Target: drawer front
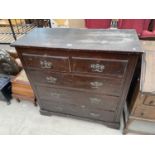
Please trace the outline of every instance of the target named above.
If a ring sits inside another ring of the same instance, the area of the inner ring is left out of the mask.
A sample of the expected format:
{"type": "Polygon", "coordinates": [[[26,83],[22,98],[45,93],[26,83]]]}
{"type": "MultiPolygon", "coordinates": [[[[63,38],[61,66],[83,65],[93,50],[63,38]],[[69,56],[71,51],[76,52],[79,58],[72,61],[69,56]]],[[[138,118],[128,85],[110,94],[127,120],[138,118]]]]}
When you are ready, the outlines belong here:
{"type": "Polygon", "coordinates": [[[23,56],[24,62],[27,68],[31,68],[44,69],[54,71],[68,72],[69,70],[69,61],[68,57],[54,56],[41,55],[37,55],[24,53],[22,54],[23,56]]]}
{"type": "Polygon", "coordinates": [[[138,107],[135,109],[134,116],[146,119],[155,119],[155,109],[147,108],[142,108],[138,107]]]}
{"type": "Polygon", "coordinates": [[[108,78],[94,77],[77,75],[56,73],[50,72],[44,72],[40,73],[40,71],[29,71],[29,73],[34,83],[40,83],[50,85],[50,86],[55,85],[63,87],[69,87],[75,89],[81,89],[89,91],[92,91],[96,93],[100,93],[107,94],[111,95],[120,96],[122,90],[123,84],[123,80],[121,79],[108,78]]]}
{"type": "Polygon", "coordinates": [[[155,107],[155,96],[146,96],[145,100],[144,100],[143,104],[146,105],[153,107],[155,107]]]}
{"type": "Polygon", "coordinates": [[[67,114],[80,117],[93,119],[95,120],[108,121],[113,122],[114,118],[114,114],[116,113],[109,111],[101,110],[95,111],[97,110],[84,109],[80,109],[82,108],[75,106],[77,105],[68,105],[61,103],[57,102],[53,102],[46,100],[47,101],[43,100],[40,100],[39,103],[41,109],[54,112],[65,114],[67,114]]]}
{"type": "Polygon", "coordinates": [[[88,73],[99,74],[103,74],[111,76],[119,77],[123,77],[125,74],[128,62],[128,60],[111,59],[98,59],[88,58],[72,57],[71,62],[71,66],[72,72],[83,73],[88,73]]]}
{"type": "Polygon", "coordinates": [[[117,107],[119,102],[119,97],[98,95],[93,93],[85,93],[81,91],[72,91],[65,89],[54,88],[39,86],[36,87],[40,99],[46,100],[50,100],[50,101],[55,103],[55,102],[66,105],[76,106],[81,109],[85,110],[89,109],[96,110],[102,110],[115,111],[117,107]]]}

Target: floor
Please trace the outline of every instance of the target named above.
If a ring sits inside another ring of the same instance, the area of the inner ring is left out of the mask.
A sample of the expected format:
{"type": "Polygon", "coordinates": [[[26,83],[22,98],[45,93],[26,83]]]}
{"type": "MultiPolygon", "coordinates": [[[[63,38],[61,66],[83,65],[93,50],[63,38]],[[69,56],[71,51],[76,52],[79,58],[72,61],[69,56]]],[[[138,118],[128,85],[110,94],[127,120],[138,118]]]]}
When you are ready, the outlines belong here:
{"type": "Polygon", "coordinates": [[[27,101],[23,101],[19,103],[14,99],[13,98],[10,105],[6,105],[6,103],[2,101],[0,101],[0,134],[2,135],[6,134],[13,135],[61,135],[120,135],[122,134],[121,130],[117,130],[109,128],[101,124],[84,121],[76,119],[62,117],[54,116],[48,117],[50,116],[44,116],[40,115],[39,111],[39,107],[35,107],[32,103],[27,101]]]}

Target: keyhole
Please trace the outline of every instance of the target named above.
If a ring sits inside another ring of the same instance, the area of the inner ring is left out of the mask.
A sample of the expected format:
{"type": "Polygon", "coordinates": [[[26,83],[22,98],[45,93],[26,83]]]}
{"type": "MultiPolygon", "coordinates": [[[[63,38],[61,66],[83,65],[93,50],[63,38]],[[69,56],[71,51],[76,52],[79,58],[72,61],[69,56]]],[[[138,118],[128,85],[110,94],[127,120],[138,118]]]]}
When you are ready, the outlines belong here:
{"type": "Polygon", "coordinates": [[[144,116],[144,114],[145,113],[141,112],[141,116],[144,116]]]}
{"type": "Polygon", "coordinates": [[[154,105],[154,101],[150,101],[149,104],[150,105],[154,105]]]}

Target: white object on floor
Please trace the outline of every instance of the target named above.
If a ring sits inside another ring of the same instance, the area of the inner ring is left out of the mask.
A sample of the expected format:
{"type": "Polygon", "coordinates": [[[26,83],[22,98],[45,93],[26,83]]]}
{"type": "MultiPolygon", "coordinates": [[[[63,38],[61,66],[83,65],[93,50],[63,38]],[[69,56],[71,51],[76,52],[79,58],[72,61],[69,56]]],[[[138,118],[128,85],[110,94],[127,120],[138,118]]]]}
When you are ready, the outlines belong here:
{"type": "Polygon", "coordinates": [[[114,135],[118,135],[122,134],[122,131],[109,128],[101,124],[75,119],[63,117],[53,116],[46,116],[40,115],[38,107],[35,107],[31,102],[25,101],[21,101],[19,104],[14,98],[11,102],[11,105],[6,105],[6,103],[2,101],[0,101],[0,134],[22,135],[24,134],[29,135],[65,135],[107,135],[105,134],[114,135]]]}

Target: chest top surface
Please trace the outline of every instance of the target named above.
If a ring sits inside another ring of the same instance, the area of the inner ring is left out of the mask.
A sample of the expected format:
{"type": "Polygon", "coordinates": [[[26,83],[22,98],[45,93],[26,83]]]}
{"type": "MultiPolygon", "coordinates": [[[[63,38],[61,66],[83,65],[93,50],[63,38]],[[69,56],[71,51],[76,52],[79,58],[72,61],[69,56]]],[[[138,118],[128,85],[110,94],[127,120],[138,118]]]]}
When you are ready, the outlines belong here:
{"type": "Polygon", "coordinates": [[[83,29],[63,28],[36,28],[23,37],[11,44],[11,46],[18,47],[31,47],[48,48],[52,48],[73,49],[77,49],[88,50],[93,51],[91,50],[104,51],[114,51],[133,52],[131,53],[138,52],[143,52],[142,48],[136,33],[135,30],[128,30],[108,29],[83,29]]]}

